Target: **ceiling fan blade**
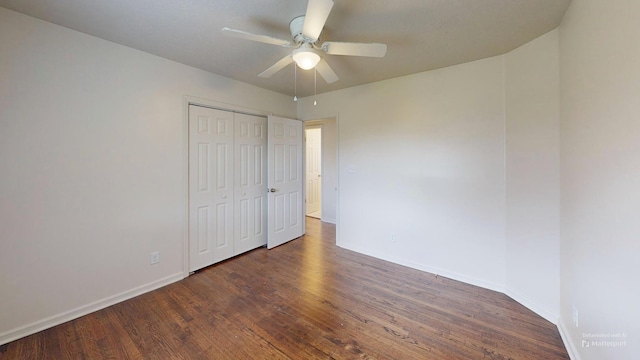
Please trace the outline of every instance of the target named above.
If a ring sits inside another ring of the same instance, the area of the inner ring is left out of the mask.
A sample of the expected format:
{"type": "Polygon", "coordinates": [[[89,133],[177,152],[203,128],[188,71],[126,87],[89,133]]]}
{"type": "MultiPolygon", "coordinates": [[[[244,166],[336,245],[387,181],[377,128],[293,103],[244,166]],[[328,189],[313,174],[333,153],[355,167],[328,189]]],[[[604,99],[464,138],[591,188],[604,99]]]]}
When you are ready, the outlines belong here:
{"type": "Polygon", "coordinates": [[[273,65],[258,75],[260,77],[264,78],[268,78],[270,77],[285,67],[293,62],[293,60],[292,55],[288,55],[278,61],[273,65]]]}
{"type": "Polygon", "coordinates": [[[377,57],[384,57],[387,50],[386,44],[376,43],[359,43],[337,42],[324,42],[321,47],[327,54],[334,55],[347,55],[354,56],[377,57]]]}
{"type": "Polygon", "coordinates": [[[258,35],[243,31],[225,27],[222,29],[222,33],[228,36],[246,40],[254,41],[259,42],[286,47],[291,45],[290,41],[272,37],[264,35],[258,35]]]}
{"type": "Polygon", "coordinates": [[[315,66],[318,72],[328,84],[335,82],[339,79],[335,72],[333,70],[325,60],[326,59],[321,59],[319,63],[315,66]]]}
{"type": "Polygon", "coordinates": [[[306,11],[302,33],[305,36],[315,41],[319,38],[321,32],[325,24],[331,10],[334,4],[333,0],[309,0],[306,11]]]}

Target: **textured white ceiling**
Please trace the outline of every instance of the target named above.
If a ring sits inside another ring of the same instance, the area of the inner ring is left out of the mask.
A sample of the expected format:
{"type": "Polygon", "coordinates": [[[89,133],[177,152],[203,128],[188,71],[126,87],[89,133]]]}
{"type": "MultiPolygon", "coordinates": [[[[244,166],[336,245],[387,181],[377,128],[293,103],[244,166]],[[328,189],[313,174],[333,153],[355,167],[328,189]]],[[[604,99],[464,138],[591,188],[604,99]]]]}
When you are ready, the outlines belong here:
{"type": "MultiPolygon", "coordinates": [[[[258,74],[292,50],[276,46],[234,39],[221,35],[221,28],[228,27],[286,39],[290,38],[288,26],[291,19],[305,13],[307,0],[0,0],[0,6],[101,38],[221,75],[288,95],[294,95],[293,66],[289,66],[268,79],[258,78],[258,74]]],[[[557,27],[571,0],[334,0],[335,4],[319,41],[383,42],[388,45],[387,55],[381,59],[326,55],[326,59],[341,79],[329,86],[318,76],[317,89],[320,93],[462,63],[505,53],[557,27]]],[[[298,97],[313,94],[313,71],[298,70],[298,97]]]]}

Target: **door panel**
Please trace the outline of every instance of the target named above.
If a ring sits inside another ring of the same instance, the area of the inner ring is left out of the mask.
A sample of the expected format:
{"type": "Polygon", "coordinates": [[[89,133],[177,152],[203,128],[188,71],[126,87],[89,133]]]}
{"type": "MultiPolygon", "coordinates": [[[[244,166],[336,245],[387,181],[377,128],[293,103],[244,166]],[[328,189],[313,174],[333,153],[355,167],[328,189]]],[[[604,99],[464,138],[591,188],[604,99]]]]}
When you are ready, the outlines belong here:
{"type": "Polygon", "coordinates": [[[303,129],[301,121],[277,117],[269,115],[268,122],[268,185],[271,190],[268,194],[268,237],[267,244],[268,248],[272,248],[303,235],[304,231],[303,200],[302,191],[302,139],[303,129]]]}
{"type": "Polygon", "coordinates": [[[267,183],[266,185],[267,159],[266,146],[267,142],[266,133],[267,119],[260,117],[242,114],[235,114],[235,128],[236,132],[235,143],[235,176],[236,180],[235,197],[238,203],[235,210],[236,240],[234,255],[236,255],[266,244],[267,240],[266,225],[267,183]]]}
{"type": "Polygon", "coordinates": [[[233,113],[193,106],[189,108],[189,207],[190,213],[189,222],[190,244],[190,272],[212,264],[233,255],[233,227],[227,223],[232,220],[233,215],[232,210],[234,197],[233,190],[233,159],[232,155],[233,135],[233,113]]]}
{"type": "Polygon", "coordinates": [[[206,205],[207,206],[202,206],[197,209],[198,213],[197,225],[198,227],[197,234],[194,235],[197,239],[197,254],[199,255],[210,251],[210,244],[209,237],[211,221],[210,216],[210,206],[206,205]]]}

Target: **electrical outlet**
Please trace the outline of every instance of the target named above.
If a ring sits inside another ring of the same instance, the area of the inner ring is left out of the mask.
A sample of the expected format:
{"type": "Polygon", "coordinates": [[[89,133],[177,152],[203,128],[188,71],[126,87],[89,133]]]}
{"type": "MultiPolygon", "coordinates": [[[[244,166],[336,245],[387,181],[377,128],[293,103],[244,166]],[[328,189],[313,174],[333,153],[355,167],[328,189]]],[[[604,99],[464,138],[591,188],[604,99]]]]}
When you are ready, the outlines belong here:
{"type": "Polygon", "coordinates": [[[150,255],[150,264],[152,265],[158,263],[160,260],[160,256],[159,251],[155,251],[157,252],[152,252],[150,255]]]}
{"type": "Polygon", "coordinates": [[[572,306],[573,312],[573,322],[576,328],[577,327],[579,326],[579,314],[578,309],[574,306],[572,306]]]}

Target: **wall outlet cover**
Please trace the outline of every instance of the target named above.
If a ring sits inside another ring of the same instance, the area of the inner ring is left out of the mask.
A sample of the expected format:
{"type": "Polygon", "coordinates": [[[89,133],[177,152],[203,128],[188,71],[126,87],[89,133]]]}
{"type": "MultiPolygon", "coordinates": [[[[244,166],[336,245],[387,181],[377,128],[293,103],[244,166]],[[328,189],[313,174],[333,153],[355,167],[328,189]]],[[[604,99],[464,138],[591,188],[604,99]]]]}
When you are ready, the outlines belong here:
{"type": "Polygon", "coordinates": [[[154,252],[152,252],[150,256],[150,264],[153,264],[151,265],[158,263],[160,260],[160,256],[158,251],[154,252]]]}

